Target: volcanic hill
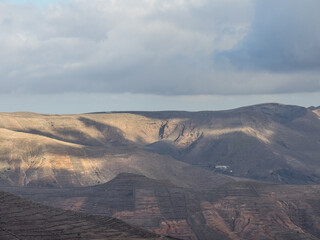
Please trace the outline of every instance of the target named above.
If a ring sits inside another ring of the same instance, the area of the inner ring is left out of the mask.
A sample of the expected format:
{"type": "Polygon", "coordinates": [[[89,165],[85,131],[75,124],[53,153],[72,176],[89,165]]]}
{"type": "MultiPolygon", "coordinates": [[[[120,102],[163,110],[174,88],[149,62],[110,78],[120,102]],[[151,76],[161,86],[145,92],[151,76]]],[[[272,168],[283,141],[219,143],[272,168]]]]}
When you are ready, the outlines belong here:
{"type": "MultiPolygon", "coordinates": [[[[60,115],[39,114],[26,112],[10,113],[0,113],[0,188],[28,199],[52,206],[50,212],[60,211],[57,215],[69,222],[72,234],[80,231],[80,227],[72,228],[74,220],[76,226],[91,226],[94,232],[111,219],[117,218],[155,233],[187,240],[271,240],[320,239],[320,116],[319,107],[305,107],[276,104],[262,104],[224,111],[180,112],[176,111],[154,112],[125,112],[60,115]],[[66,209],[83,213],[66,212],[66,209]]],[[[17,236],[26,236],[29,228],[31,236],[38,236],[29,216],[40,217],[41,221],[56,221],[56,213],[41,216],[43,208],[39,204],[39,211],[24,215],[34,204],[3,192],[5,201],[1,210],[2,234],[12,233],[17,236]],[[9,221],[5,220],[7,215],[18,213],[9,221]],[[21,227],[24,221],[31,225],[25,228],[21,227]],[[11,203],[5,199],[14,199],[11,203]]],[[[138,239],[145,236],[157,239],[159,235],[138,235],[138,239]]],[[[52,235],[57,233],[55,224],[43,228],[52,227],[52,235]]],[[[109,234],[105,228],[100,234],[109,234]]],[[[93,236],[89,230],[87,239],[93,236]]]]}
{"type": "Polygon", "coordinates": [[[109,181],[121,172],[129,172],[160,180],[168,180],[179,187],[206,188],[206,182],[220,184],[235,180],[234,176],[258,180],[281,183],[299,184],[320,183],[320,120],[317,107],[313,110],[301,107],[276,104],[263,104],[226,111],[206,112],[149,112],[109,113],[70,115],[50,115],[30,113],[0,113],[0,182],[13,185],[28,185],[61,187],[68,186],[86,186],[99,184],[109,181]]]}

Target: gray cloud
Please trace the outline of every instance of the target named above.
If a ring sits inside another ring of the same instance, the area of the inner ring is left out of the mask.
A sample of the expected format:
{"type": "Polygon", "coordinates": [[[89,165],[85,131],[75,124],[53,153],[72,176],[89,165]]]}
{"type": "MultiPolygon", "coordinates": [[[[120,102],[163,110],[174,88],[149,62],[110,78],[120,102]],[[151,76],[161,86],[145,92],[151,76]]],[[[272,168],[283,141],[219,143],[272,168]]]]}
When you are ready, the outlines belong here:
{"type": "Polygon", "coordinates": [[[283,1],[271,0],[267,1],[261,0],[256,0],[255,15],[252,25],[252,30],[236,47],[231,50],[223,52],[219,55],[221,61],[224,58],[232,64],[243,69],[251,69],[268,70],[278,72],[283,72],[313,70],[320,70],[320,30],[319,26],[320,20],[320,2],[317,0],[281,0],[283,1]]]}
{"type": "MultiPolygon", "coordinates": [[[[286,10],[280,10],[269,23],[261,21],[271,10],[262,11],[263,5],[261,1],[254,7],[251,0],[156,0],[152,1],[144,0],[139,1],[123,0],[114,1],[88,0],[74,0],[67,4],[58,3],[41,8],[30,5],[15,5],[0,1],[0,75],[1,93],[33,94],[44,93],[56,94],[66,92],[85,93],[129,93],[171,95],[186,95],[217,94],[224,95],[320,91],[319,73],[313,71],[301,72],[279,73],[271,71],[261,72],[255,69],[274,70],[273,63],[276,67],[290,51],[290,47],[280,52],[275,49],[288,40],[299,43],[294,53],[307,60],[302,62],[309,67],[302,68],[302,63],[298,62],[299,67],[306,70],[315,68],[318,49],[316,31],[309,31],[314,14],[310,14],[310,19],[304,20],[305,14],[296,19],[288,13],[288,17],[283,16],[286,10]],[[295,28],[291,27],[276,44],[267,43],[260,35],[266,32],[281,34],[281,26],[273,26],[276,21],[279,25],[287,24],[288,20],[295,20],[295,28]],[[234,66],[246,67],[254,60],[257,64],[247,70],[240,70],[234,66]],[[279,60],[271,61],[272,52],[279,54],[279,60]],[[260,51],[265,54],[263,60],[254,57],[260,51]],[[300,42],[309,42],[309,53],[305,44],[300,48],[300,42]],[[218,53],[219,61],[211,59],[218,53]],[[260,24],[264,24],[264,29],[259,29],[260,24]],[[256,16],[251,24],[254,11],[256,16]]],[[[306,11],[313,11],[319,4],[311,0],[305,6],[306,11]]],[[[274,7],[284,7],[284,4],[271,1],[274,7]]],[[[288,62],[282,68],[292,67],[292,63],[288,62]]],[[[299,3],[294,3],[290,8],[295,9],[299,3]]]]}

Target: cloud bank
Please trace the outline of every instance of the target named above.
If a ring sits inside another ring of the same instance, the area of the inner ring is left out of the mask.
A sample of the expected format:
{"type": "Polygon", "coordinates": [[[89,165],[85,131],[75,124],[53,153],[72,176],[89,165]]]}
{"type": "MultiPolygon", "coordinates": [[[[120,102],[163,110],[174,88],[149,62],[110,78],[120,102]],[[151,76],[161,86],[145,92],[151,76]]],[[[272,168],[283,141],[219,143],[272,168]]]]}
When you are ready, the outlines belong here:
{"type": "Polygon", "coordinates": [[[295,0],[280,0],[282,1],[270,0],[266,1],[260,0],[255,0],[255,14],[250,33],[232,49],[228,51],[222,52],[221,56],[227,58],[233,64],[242,69],[265,70],[276,72],[293,72],[313,70],[320,71],[320,30],[319,26],[320,20],[320,1],[316,0],[307,0],[303,1],[295,0]]]}
{"type": "Polygon", "coordinates": [[[286,0],[280,1],[220,0],[72,0],[66,3],[58,2],[40,8],[32,3],[18,4],[6,1],[0,3],[0,81],[2,93],[23,94],[94,93],[122,93],[172,95],[187,95],[216,94],[221,95],[244,94],[267,94],[320,91],[319,73],[320,69],[320,30],[317,26],[320,14],[320,4],[318,0],[286,0]]]}

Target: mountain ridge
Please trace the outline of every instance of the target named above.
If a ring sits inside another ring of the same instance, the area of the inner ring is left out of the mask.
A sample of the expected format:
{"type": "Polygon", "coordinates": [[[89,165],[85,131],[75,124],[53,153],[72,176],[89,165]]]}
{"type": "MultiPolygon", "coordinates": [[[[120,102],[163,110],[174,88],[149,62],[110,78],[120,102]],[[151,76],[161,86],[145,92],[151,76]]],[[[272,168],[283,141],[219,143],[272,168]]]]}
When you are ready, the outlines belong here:
{"type": "Polygon", "coordinates": [[[231,110],[221,111],[181,112],[176,111],[56,115],[29,113],[0,113],[0,188],[4,190],[38,202],[67,210],[73,210],[91,214],[115,217],[161,235],[168,235],[187,240],[202,240],[223,239],[227,240],[320,239],[320,208],[319,204],[320,164],[320,121],[319,108],[308,108],[276,104],[261,104],[231,110]]]}
{"type": "Polygon", "coordinates": [[[39,179],[38,173],[42,172],[40,178],[46,178],[47,183],[53,185],[77,184],[92,185],[108,181],[121,172],[140,173],[152,178],[163,179],[169,178],[175,183],[183,184],[183,176],[177,175],[177,179],[173,179],[173,174],[166,174],[171,161],[172,165],[171,173],[179,165],[178,169],[186,168],[205,169],[201,175],[206,175],[207,179],[220,178],[231,182],[233,177],[242,177],[262,181],[302,184],[320,182],[319,161],[320,149],[320,125],[319,116],[315,111],[302,107],[277,104],[261,104],[226,111],[184,112],[167,111],[163,112],[148,112],[68,115],[44,115],[31,113],[1,113],[0,118],[1,166],[2,172],[0,181],[15,184],[22,184],[39,179]],[[55,184],[65,176],[64,171],[71,171],[77,179],[73,182],[55,184]],[[101,165],[107,164],[109,169],[119,169],[109,171],[109,175],[100,171],[101,165]],[[151,173],[152,166],[156,165],[164,170],[151,173]],[[124,165],[124,159],[135,162],[135,165],[124,165]],[[159,165],[158,159],[166,159],[167,165],[159,165]],[[221,171],[217,166],[226,166],[227,171],[221,171]],[[111,162],[115,162],[123,167],[112,166],[111,162]],[[229,176],[224,177],[215,173],[221,173],[229,176]],[[82,172],[91,177],[84,177],[82,172]],[[145,159],[145,164],[140,160],[145,159]],[[142,170],[149,165],[148,169],[142,170]],[[208,172],[213,172],[214,176],[208,172]]]}

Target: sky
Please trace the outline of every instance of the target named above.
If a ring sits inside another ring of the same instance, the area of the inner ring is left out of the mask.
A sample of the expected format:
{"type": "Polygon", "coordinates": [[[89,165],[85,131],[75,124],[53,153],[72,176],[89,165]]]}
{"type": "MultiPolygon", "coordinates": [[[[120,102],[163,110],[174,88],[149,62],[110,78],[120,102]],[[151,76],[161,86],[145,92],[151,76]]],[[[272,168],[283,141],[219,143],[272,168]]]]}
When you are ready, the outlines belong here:
{"type": "Polygon", "coordinates": [[[30,111],[44,113],[77,113],[103,111],[162,110],[187,110],[192,111],[229,109],[247,105],[272,102],[305,106],[320,106],[320,0],[314,0],[154,0],[13,0],[0,0],[0,112],[30,111]]]}

